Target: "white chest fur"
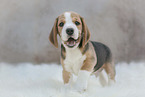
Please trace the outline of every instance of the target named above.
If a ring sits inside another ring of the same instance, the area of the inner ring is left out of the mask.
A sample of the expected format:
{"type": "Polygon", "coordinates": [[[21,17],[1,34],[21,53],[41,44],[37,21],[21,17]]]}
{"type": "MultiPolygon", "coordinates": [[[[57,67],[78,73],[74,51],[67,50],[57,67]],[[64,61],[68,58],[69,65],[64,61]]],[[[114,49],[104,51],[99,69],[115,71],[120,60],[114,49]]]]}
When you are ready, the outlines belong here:
{"type": "Polygon", "coordinates": [[[79,50],[81,49],[76,48],[74,49],[66,49],[66,59],[64,61],[66,71],[73,73],[76,75],[78,75],[78,73],[80,69],[83,64],[84,60],[86,59],[86,55],[82,55],[81,51],[79,50]]]}

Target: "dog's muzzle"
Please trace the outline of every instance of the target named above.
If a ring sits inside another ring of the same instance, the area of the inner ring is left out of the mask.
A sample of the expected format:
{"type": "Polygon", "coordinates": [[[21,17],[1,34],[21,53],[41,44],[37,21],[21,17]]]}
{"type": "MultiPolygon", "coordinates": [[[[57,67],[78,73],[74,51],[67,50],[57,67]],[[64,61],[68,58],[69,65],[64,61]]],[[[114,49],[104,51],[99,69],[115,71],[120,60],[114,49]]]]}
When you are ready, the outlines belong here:
{"type": "Polygon", "coordinates": [[[66,44],[69,48],[73,48],[75,46],[77,46],[75,45],[79,42],[80,38],[80,37],[77,39],[75,39],[71,37],[69,38],[68,39],[68,40],[63,43],[66,44]]]}
{"type": "Polygon", "coordinates": [[[75,46],[76,44],[77,39],[76,41],[75,39],[71,37],[66,41],[66,45],[71,48],[75,46]]]}

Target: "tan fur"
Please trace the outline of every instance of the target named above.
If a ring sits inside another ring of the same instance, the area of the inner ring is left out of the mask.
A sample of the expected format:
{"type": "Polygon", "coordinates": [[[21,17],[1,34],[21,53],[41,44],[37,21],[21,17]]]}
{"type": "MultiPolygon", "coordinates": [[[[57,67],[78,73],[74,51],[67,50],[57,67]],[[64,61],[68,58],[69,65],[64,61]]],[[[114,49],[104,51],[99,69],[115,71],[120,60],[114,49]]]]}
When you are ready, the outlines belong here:
{"type": "Polygon", "coordinates": [[[63,78],[64,84],[68,83],[70,78],[70,76],[71,74],[65,70],[64,64],[63,60],[64,61],[61,57],[61,62],[63,69],[62,73],[63,75],[62,74],[63,78]]]}
{"type": "Polygon", "coordinates": [[[70,73],[68,72],[64,69],[63,70],[63,78],[64,84],[68,83],[70,78],[70,73]]]}
{"type": "Polygon", "coordinates": [[[82,32],[84,32],[83,35],[83,39],[82,46],[84,47],[86,45],[90,38],[90,31],[89,31],[87,26],[83,18],[81,16],[82,25],[83,29],[82,27],[82,32]]]}
{"type": "Polygon", "coordinates": [[[58,18],[58,23],[57,24],[58,30],[58,34],[61,35],[62,29],[63,28],[58,26],[62,21],[64,24],[65,22],[65,18],[63,13],[62,16],[61,14],[58,18]]]}
{"type": "Polygon", "coordinates": [[[114,65],[115,66],[113,62],[111,63],[106,63],[104,66],[104,68],[109,78],[110,79],[114,81],[115,81],[115,71],[114,67],[115,69],[114,65]]]}
{"type": "MultiPolygon", "coordinates": [[[[89,47],[89,49],[87,50],[85,54],[87,57],[83,64],[81,68],[81,70],[91,71],[92,72],[94,67],[96,64],[97,59],[96,58],[95,52],[93,48],[93,46],[89,41],[89,45],[88,43],[89,47]]],[[[81,50],[83,50],[82,48],[81,50]]]]}
{"type": "Polygon", "coordinates": [[[58,18],[56,18],[55,22],[50,34],[49,39],[52,44],[57,48],[58,48],[57,33],[58,35],[58,27],[57,29],[58,18]]]}

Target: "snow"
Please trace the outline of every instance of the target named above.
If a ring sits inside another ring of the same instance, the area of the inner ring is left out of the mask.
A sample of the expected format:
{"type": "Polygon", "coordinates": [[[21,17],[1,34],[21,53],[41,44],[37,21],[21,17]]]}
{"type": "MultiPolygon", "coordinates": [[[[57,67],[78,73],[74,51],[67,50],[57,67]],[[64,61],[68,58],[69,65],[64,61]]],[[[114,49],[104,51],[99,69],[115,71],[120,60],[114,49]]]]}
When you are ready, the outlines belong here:
{"type": "Polygon", "coordinates": [[[24,63],[13,65],[6,63],[0,63],[0,97],[144,97],[145,93],[145,63],[142,62],[138,63],[133,62],[128,64],[126,63],[122,63],[116,64],[116,84],[112,86],[102,87],[99,82],[97,77],[96,79],[93,75],[89,78],[88,89],[86,92],[80,93],[72,89],[67,88],[63,83],[62,76],[62,69],[61,65],[53,64],[40,64],[36,65],[29,63],[24,63]]]}

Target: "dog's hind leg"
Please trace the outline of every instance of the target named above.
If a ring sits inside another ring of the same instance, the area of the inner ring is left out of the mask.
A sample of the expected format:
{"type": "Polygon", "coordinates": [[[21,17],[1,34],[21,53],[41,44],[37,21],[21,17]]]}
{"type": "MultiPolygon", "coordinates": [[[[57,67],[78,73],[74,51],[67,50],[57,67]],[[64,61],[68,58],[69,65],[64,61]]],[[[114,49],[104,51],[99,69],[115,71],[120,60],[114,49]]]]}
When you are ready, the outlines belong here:
{"type": "Polygon", "coordinates": [[[99,75],[99,81],[100,83],[103,87],[107,85],[107,82],[105,78],[102,70],[104,70],[102,68],[100,69],[94,73],[97,78],[99,75]]]}
{"type": "Polygon", "coordinates": [[[107,74],[108,78],[108,85],[111,85],[115,83],[115,68],[114,63],[106,63],[104,68],[107,74]]]}
{"type": "Polygon", "coordinates": [[[107,82],[104,76],[103,72],[100,72],[99,76],[99,80],[100,82],[103,87],[106,86],[107,86],[107,82]]]}

